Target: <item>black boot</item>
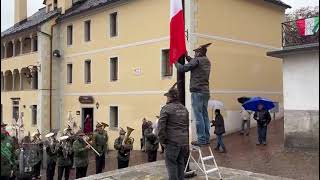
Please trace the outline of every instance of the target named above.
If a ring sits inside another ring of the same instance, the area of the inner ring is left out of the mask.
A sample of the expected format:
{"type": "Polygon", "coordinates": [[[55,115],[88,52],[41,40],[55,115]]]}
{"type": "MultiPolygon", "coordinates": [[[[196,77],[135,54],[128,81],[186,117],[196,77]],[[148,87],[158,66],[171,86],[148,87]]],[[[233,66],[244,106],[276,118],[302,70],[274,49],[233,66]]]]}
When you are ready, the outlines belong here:
{"type": "Polygon", "coordinates": [[[217,146],[213,149],[216,151],[219,151],[219,146],[217,146]]]}

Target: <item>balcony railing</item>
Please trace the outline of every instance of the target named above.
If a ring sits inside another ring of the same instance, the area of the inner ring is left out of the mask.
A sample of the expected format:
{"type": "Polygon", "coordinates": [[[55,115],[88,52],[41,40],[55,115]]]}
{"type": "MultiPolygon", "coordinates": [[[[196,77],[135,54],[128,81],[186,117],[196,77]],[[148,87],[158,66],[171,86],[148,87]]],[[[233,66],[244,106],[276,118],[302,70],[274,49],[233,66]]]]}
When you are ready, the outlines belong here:
{"type": "Polygon", "coordinates": [[[301,35],[300,34],[298,28],[296,24],[297,21],[296,20],[294,21],[290,21],[282,23],[282,45],[283,47],[287,47],[301,45],[307,44],[318,43],[319,41],[319,31],[312,35],[305,36],[301,35]]]}

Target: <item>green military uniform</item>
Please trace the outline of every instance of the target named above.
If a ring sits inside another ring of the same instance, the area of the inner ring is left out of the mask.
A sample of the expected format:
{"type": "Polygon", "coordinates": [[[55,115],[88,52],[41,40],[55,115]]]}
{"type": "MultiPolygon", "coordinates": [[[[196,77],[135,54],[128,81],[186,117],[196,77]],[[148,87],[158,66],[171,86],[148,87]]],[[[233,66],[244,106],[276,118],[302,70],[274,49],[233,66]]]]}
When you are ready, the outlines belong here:
{"type": "MultiPolygon", "coordinates": [[[[81,138],[76,139],[73,144],[74,159],[74,165],[76,168],[76,178],[78,178],[85,177],[86,175],[88,165],[89,161],[88,157],[89,153],[89,149],[86,148],[87,145],[86,144],[81,138]]],[[[80,134],[83,135],[85,134],[80,134]]]]}
{"type": "Polygon", "coordinates": [[[40,178],[41,167],[43,156],[43,144],[40,139],[36,139],[32,142],[37,144],[36,155],[35,159],[36,163],[34,167],[34,177],[36,178],[40,178]]]}
{"type": "MultiPolygon", "coordinates": [[[[117,155],[118,163],[118,169],[124,168],[128,167],[129,163],[130,156],[130,152],[133,148],[132,145],[122,145],[122,143],[124,139],[124,137],[121,137],[121,136],[117,138],[114,143],[114,147],[117,151],[118,149],[118,157],[117,155]]],[[[122,132],[122,129],[120,132],[120,135],[124,135],[122,134],[126,132],[122,132]]]]}
{"type": "Polygon", "coordinates": [[[68,139],[61,143],[57,153],[57,157],[58,175],[58,180],[62,180],[63,172],[65,172],[65,180],[68,180],[69,178],[70,168],[71,170],[72,164],[73,154],[71,141],[72,140],[68,139]]]}
{"type": "Polygon", "coordinates": [[[2,133],[1,134],[1,179],[4,179],[10,177],[11,173],[15,168],[15,162],[14,145],[13,141],[11,137],[2,133]]]}
{"type": "MultiPolygon", "coordinates": [[[[101,170],[105,168],[105,152],[107,151],[108,135],[106,131],[102,129],[98,130],[96,130],[93,134],[92,143],[93,147],[99,152],[100,156],[96,155],[96,174],[100,173],[103,171],[101,170]]],[[[98,123],[97,128],[98,128],[102,127],[101,123],[100,126],[98,123]]]]}
{"type": "Polygon", "coordinates": [[[52,144],[47,147],[46,146],[47,158],[47,168],[46,170],[47,180],[53,180],[55,172],[55,168],[57,159],[57,151],[58,141],[56,140],[54,140],[53,144],[52,144]]]}
{"type": "Polygon", "coordinates": [[[146,144],[145,149],[148,155],[148,162],[152,162],[156,161],[157,157],[157,151],[159,147],[159,141],[158,137],[154,134],[152,133],[153,129],[150,125],[146,130],[145,129],[144,135],[146,138],[146,144]]]}

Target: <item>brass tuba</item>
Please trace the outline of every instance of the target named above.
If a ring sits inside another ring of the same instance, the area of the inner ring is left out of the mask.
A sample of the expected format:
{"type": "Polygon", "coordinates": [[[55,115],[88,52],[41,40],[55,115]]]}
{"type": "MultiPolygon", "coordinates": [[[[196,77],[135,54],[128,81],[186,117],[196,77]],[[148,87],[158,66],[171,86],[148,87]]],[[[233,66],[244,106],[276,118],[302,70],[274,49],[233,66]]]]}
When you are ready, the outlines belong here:
{"type": "Polygon", "coordinates": [[[131,135],[131,134],[135,129],[132,128],[127,126],[127,132],[125,137],[123,141],[123,146],[124,144],[129,145],[133,145],[134,141],[134,138],[129,136],[131,135]]]}

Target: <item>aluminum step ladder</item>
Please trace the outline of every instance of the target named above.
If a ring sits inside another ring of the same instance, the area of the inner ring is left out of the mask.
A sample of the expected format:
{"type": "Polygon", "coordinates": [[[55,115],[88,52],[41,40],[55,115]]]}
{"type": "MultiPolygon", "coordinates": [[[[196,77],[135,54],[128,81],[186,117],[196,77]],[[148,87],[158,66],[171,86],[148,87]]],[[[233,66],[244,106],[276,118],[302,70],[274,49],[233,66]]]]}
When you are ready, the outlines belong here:
{"type": "MultiPolygon", "coordinates": [[[[190,154],[188,159],[187,164],[190,163],[190,159],[192,159],[198,167],[205,175],[206,180],[208,180],[208,174],[216,172],[218,172],[218,173],[220,180],[222,180],[222,177],[219,169],[213,154],[210,146],[202,146],[202,148],[206,147],[209,149],[210,155],[208,156],[203,156],[203,151],[202,153],[201,147],[197,146],[191,145],[191,149],[190,154]],[[207,170],[205,162],[211,160],[212,160],[214,165],[215,166],[211,169],[209,169],[207,170]],[[196,161],[192,154],[192,152],[196,152],[194,151],[198,152],[199,156],[198,161],[196,161]]],[[[186,173],[187,168],[186,166],[185,171],[186,173]]]]}

